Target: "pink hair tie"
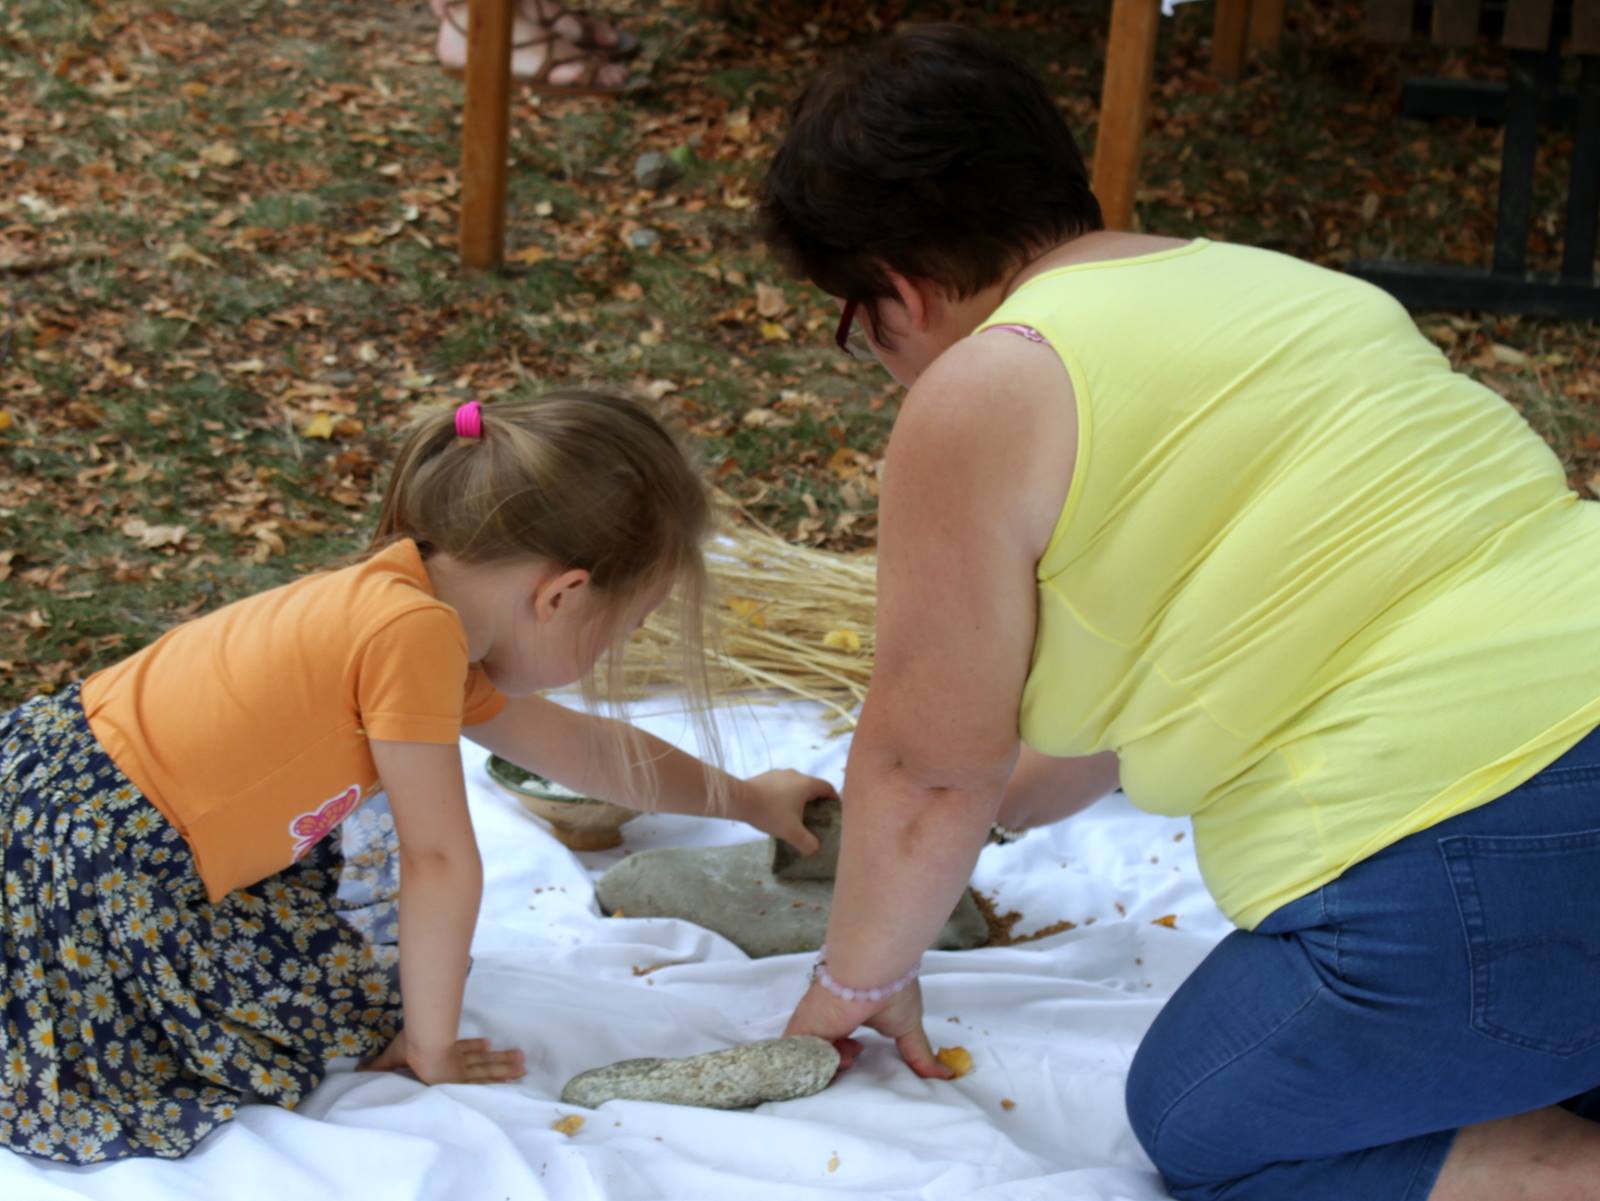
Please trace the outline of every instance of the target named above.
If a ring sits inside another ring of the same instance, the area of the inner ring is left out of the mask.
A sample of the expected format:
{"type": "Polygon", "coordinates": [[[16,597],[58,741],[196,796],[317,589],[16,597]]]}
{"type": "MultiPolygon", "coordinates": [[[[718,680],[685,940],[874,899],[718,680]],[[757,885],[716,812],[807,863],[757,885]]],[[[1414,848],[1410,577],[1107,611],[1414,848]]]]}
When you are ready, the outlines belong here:
{"type": "Polygon", "coordinates": [[[461,437],[475,439],[481,438],[483,433],[482,406],[478,401],[470,401],[459,406],[454,415],[455,433],[461,437]]]}

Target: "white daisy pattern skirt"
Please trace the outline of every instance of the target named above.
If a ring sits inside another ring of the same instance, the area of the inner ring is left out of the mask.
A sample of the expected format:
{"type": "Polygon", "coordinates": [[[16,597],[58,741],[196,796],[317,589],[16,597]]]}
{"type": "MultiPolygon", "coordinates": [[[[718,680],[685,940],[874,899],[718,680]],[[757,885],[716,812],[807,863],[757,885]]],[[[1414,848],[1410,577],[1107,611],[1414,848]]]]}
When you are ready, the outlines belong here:
{"type": "Polygon", "coordinates": [[[183,837],[125,776],[94,738],[74,686],[0,714],[0,1145],[31,1156],[81,1165],[136,1156],[181,1157],[247,1101],[293,1107],[320,1082],[330,1059],[375,1054],[394,1036],[401,1018],[398,970],[393,949],[370,942],[336,907],[343,859],[337,838],[326,838],[290,869],[211,903],[183,837]]]}

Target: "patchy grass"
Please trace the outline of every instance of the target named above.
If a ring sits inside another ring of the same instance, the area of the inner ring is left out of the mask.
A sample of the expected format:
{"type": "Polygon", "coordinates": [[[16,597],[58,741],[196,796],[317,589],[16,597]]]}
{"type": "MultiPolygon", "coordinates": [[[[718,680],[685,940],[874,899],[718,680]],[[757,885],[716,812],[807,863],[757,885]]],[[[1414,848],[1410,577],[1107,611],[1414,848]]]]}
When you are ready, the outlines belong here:
{"type": "MultiPolygon", "coordinates": [[[[0,460],[0,705],[64,683],[143,644],[174,621],[333,560],[359,546],[373,513],[393,431],[416,407],[587,382],[650,395],[696,437],[710,474],[760,520],[795,539],[852,550],[873,544],[877,468],[897,393],[876,367],[842,361],[829,342],[835,310],[825,296],[779,277],[751,236],[752,203],[788,97],[824,55],[902,17],[970,20],[1013,42],[1059,90],[1064,111],[1092,145],[1104,33],[1104,6],[935,3],[805,5],[805,21],[740,29],[703,20],[689,3],[654,5],[624,17],[644,38],[654,91],[623,103],[518,96],[514,111],[507,272],[464,277],[455,266],[461,86],[435,70],[427,9],[305,0],[285,5],[17,0],[0,15],[0,85],[9,99],[0,150],[0,460]],[[631,164],[646,149],[675,153],[686,177],[661,194],[636,188],[631,164]]],[[[1205,72],[1211,6],[1185,6],[1163,27],[1139,215],[1146,228],[1262,244],[1335,266],[1356,254],[1482,262],[1492,237],[1499,131],[1466,123],[1400,124],[1393,111],[1406,75],[1493,72],[1494,54],[1448,55],[1425,45],[1390,51],[1360,41],[1357,4],[1293,6],[1283,54],[1224,91],[1205,72]]],[[[1550,441],[1581,488],[1600,466],[1600,373],[1590,324],[1421,313],[1419,323],[1458,363],[1506,393],[1550,441]]],[[[1539,193],[1532,248],[1536,265],[1553,266],[1562,201],[1554,181],[1539,193]]],[[[1539,151],[1546,180],[1563,178],[1570,138],[1551,134],[1539,151]]]]}

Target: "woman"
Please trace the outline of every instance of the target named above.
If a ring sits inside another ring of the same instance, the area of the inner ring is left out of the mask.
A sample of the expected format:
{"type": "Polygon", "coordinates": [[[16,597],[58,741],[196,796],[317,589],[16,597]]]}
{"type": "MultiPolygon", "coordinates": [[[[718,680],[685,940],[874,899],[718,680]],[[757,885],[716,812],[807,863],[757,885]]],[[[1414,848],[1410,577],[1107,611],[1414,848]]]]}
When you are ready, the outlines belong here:
{"type": "Polygon", "coordinates": [[[1142,808],[1193,817],[1200,866],[1214,898],[1237,926],[1172,999],[1139,1049],[1127,1088],[1131,1122],[1173,1194],[1182,1199],[1599,1197],[1600,1109],[1600,908],[1589,898],[1600,862],[1600,619],[1600,508],[1569,493],[1560,464],[1507,403],[1451,368],[1388,295],[1350,278],[1254,248],[1105,231],[1076,148],[1043,84],[1026,65],[972,32],[940,26],[904,33],[822,75],[802,94],[769,175],[762,230],[782,260],[841,301],[840,347],[853,332],[908,391],[890,441],[881,506],[878,661],[847,771],[844,842],[828,949],[788,1028],[838,1040],[863,1024],[891,1037],[919,1075],[943,1075],[922,1029],[915,965],[964,887],[989,830],[1061,819],[1119,782],[1142,808]]]}

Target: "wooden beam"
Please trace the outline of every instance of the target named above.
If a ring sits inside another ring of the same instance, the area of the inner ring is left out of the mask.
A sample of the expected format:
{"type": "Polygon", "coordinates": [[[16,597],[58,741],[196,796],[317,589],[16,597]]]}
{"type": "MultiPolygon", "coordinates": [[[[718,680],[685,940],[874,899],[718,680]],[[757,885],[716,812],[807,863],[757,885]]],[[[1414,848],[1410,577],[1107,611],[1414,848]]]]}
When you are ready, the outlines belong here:
{"type": "Polygon", "coordinates": [[[1251,0],[1248,43],[1251,52],[1274,54],[1279,50],[1284,26],[1285,14],[1285,0],[1251,0]]]}
{"type": "Polygon", "coordinates": [[[1237,81],[1242,76],[1251,9],[1251,0],[1216,0],[1211,49],[1211,64],[1213,73],[1220,80],[1230,83],[1237,81]]]}
{"type": "Polygon", "coordinates": [[[1414,0],[1368,0],[1366,7],[1365,31],[1367,36],[1375,41],[1390,42],[1405,42],[1412,36],[1414,17],[1414,0]]]}
{"type": "Polygon", "coordinates": [[[506,179],[510,101],[512,34],[516,0],[469,0],[465,101],[462,142],[461,181],[460,260],[463,267],[478,270],[496,270],[502,263],[504,247],[506,179]]]}
{"type": "Polygon", "coordinates": [[[1455,47],[1464,47],[1476,41],[1480,35],[1480,20],[1481,0],[1434,0],[1432,34],[1432,40],[1440,44],[1455,47]]]}
{"type": "Polygon", "coordinates": [[[1572,53],[1583,55],[1600,55],[1600,0],[1573,0],[1572,25],[1572,53]]]}
{"type": "Polygon", "coordinates": [[[1549,47],[1554,13],[1554,0],[1507,0],[1502,41],[1507,48],[1533,50],[1544,50],[1549,47]]]}
{"type": "Polygon", "coordinates": [[[1113,0],[1092,173],[1092,188],[1099,200],[1107,229],[1131,229],[1140,156],[1148,106],[1158,25],[1161,12],[1160,0],[1113,0]]]}

